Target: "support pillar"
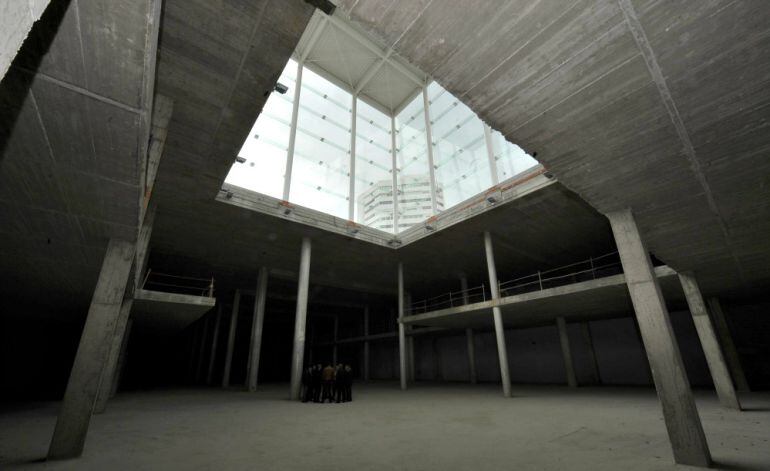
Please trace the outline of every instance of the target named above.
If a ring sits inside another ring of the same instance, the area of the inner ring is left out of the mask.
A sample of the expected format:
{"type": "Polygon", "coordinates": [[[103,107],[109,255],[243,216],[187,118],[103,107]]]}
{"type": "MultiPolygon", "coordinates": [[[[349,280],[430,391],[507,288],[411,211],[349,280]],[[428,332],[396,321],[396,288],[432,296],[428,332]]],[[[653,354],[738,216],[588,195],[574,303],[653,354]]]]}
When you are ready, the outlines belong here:
{"type": "Polygon", "coordinates": [[[202,334],[200,341],[198,357],[195,375],[195,382],[198,383],[202,382],[204,379],[203,375],[204,361],[206,350],[206,346],[211,319],[211,316],[207,316],[202,320],[203,325],[203,329],[202,334]]]}
{"type": "Polygon", "coordinates": [[[438,336],[434,335],[431,340],[432,353],[433,357],[433,365],[434,369],[433,374],[435,381],[439,381],[443,380],[441,360],[440,357],[440,352],[438,344],[438,336]]]}
{"type": "Polygon", "coordinates": [[[735,385],[738,391],[743,392],[749,392],[750,388],[744,373],[739,356],[727,323],[725,315],[718,298],[714,297],[709,299],[709,305],[717,335],[724,350],[725,358],[729,367],[735,385]]]}
{"type": "MultiPolygon", "coordinates": [[[[410,334],[414,326],[406,326],[405,330],[407,351],[407,360],[408,382],[414,383],[416,376],[414,346],[414,336],[410,334]]],[[[410,293],[406,292],[405,295],[405,309],[410,309],[412,305],[412,298],[410,293]]]]}
{"type": "Polygon", "coordinates": [[[594,383],[601,385],[602,383],[599,367],[596,354],[593,343],[592,336],[590,330],[590,326],[589,322],[582,322],[581,325],[581,329],[586,343],[588,347],[589,353],[591,359],[591,363],[593,367],[594,377],[594,383]]]}
{"type": "MultiPolygon", "coordinates": [[[[472,385],[477,383],[477,378],[475,356],[475,350],[474,333],[472,328],[466,328],[466,340],[469,369],[469,379],[472,385]]],[[[460,279],[463,303],[463,305],[468,305],[469,303],[468,284],[466,276],[461,276],[460,279]]]]}
{"type": "MultiPolygon", "coordinates": [[[[496,305],[493,309],[493,317],[497,343],[503,393],[505,397],[511,397],[511,387],[504,328],[500,308],[496,305]]],[[[484,232],[484,240],[491,294],[493,300],[498,300],[500,296],[492,243],[490,232],[484,232]]]]}
{"type": "Polygon", "coordinates": [[[82,454],[100,379],[109,352],[110,344],[121,309],[135,252],[135,243],[112,239],[108,243],[101,269],[66,389],[48,453],[48,459],[60,459],[76,457],[82,454]]]}
{"type": "Polygon", "coordinates": [[[209,357],[209,361],[206,382],[206,384],[211,385],[213,381],[214,368],[217,351],[220,325],[223,316],[222,309],[222,305],[221,301],[217,301],[217,311],[213,334],[211,346],[211,352],[209,357]]]}
{"type": "Polygon", "coordinates": [[[678,275],[684,291],[693,320],[707,363],[720,402],[723,406],[733,409],[742,410],[721,348],[717,340],[716,335],[703,298],[693,273],[687,272],[678,275]]]}
{"type": "Polygon", "coordinates": [[[558,317],[556,321],[559,334],[565,369],[568,386],[573,388],[577,387],[577,382],[570,346],[566,322],[565,317],[558,317]]]}
{"type": "Polygon", "coordinates": [[[365,305],[364,310],[364,335],[366,340],[364,342],[364,353],[363,376],[365,381],[370,381],[370,343],[368,339],[369,333],[369,307],[365,305]]]}
{"type": "Polygon", "coordinates": [[[124,368],[125,366],[127,354],[127,349],[133,322],[133,320],[129,317],[125,330],[116,367],[116,372],[113,376],[113,380],[110,391],[110,398],[115,396],[122,382],[124,368]]]}
{"type": "Polygon", "coordinates": [[[250,392],[256,391],[258,382],[258,376],[265,311],[265,307],[267,295],[268,275],[267,267],[261,267],[259,271],[258,278],[253,316],[250,348],[247,371],[247,387],[250,392]]]}
{"type": "Polygon", "coordinates": [[[122,352],[127,325],[128,324],[133,303],[133,298],[125,298],[121,306],[120,313],[117,319],[114,332],[112,336],[108,357],[102,373],[93,413],[100,414],[104,412],[111,392],[118,364],[118,359],[122,352]]]}
{"type": "Polygon", "coordinates": [[[400,386],[402,390],[407,390],[407,371],[406,350],[405,327],[403,323],[405,298],[404,288],[403,263],[399,261],[397,270],[398,286],[398,322],[399,344],[399,366],[400,386]]]}
{"type": "Polygon", "coordinates": [[[338,344],[337,346],[338,338],[338,332],[339,320],[338,315],[335,315],[333,319],[333,348],[332,357],[333,355],[332,363],[335,367],[338,363],[338,344]]]}
{"type": "Polygon", "coordinates": [[[233,352],[239,311],[241,294],[239,289],[236,289],[233,304],[228,334],[228,341],[223,372],[222,387],[225,388],[229,387],[233,352]]]}
{"type": "Polygon", "coordinates": [[[152,232],[156,210],[156,206],[154,202],[147,207],[141,228],[136,241],[133,269],[133,283],[129,277],[129,282],[118,319],[113,334],[108,359],[103,372],[93,413],[103,413],[106,409],[108,399],[114,396],[117,391],[118,375],[117,371],[119,363],[124,355],[131,310],[133,303],[134,292],[141,287],[144,277],[149,250],[149,243],[152,232]]]}
{"type": "Polygon", "coordinates": [[[311,255],[311,239],[303,236],[301,250],[296,311],[295,322],[295,329],[291,370],[290,398],[293,400],[299,400],[301,391],[301,381],[303,366],[304,354],[305,332],[308,300],[309,286],[309,278],[311,255]]]}
{"type": "Polygon", "coordinates": [[[628,290],[632,301],[655,384],[676,463],[706,467],[711,464],[711,457],[686,374],[669,316],[653,266],[630,209],[607,213],[619,252],[628,290]]]}

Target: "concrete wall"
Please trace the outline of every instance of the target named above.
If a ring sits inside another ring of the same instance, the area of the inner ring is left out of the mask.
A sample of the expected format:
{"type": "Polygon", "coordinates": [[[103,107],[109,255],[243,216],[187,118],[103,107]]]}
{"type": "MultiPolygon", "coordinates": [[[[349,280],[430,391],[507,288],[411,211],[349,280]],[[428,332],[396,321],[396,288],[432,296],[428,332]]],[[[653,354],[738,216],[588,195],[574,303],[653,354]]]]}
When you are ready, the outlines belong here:
{"type": "Polygon", "coordinates": [[[38,20],[47,7],[49,0],[0,0],[0,80],[4,76],[10,65],[31,29],[34,22],[38,20]]]}
{"type": "MultiPolygon", "coordinates": [[[[602,385],[652,385],[649,367],[634,319],[628,317],[589,322],[602,385]]],[[[511,375],[513,383],[542,384],[565,384],[566,378],[556,325],[531,328],[506,330],[506,337],[511,375]]],[[[427,335],[415,337],[415,367],[417,380],[467,381],[469,376],[464,333],[457,332],[452,334],[435,338],[427,335]]],[[[759,359],[760,343],[770,337],[770,322],[758,330],[750,326],[764,325],[757,312],[767,310],[767,306],[731,308],[729,313],[736,327],[736,342],[740,345],[755,345],[739,347],[747,369],[756,377],[755,383],[760,384],[763,377],[770,376],[770,365],[759,359]]],[[[707,366],[689,311],[675,311],[670,314],[690,382],[694,387],[713,387],[707,366]]],[[[578,323],[568,323],[568,330],[577,378],[580,384],[595,384],[596,378],[587,340],[578,323]]],[[[475,341],[478,380],[484,382],[496,382],[500,380],[495,339],[492,332],[476,332],[475,341]]],[[[394,379],[398,377],[398,358],[395,341],[372,342],[372,379],[394,379]]]]}

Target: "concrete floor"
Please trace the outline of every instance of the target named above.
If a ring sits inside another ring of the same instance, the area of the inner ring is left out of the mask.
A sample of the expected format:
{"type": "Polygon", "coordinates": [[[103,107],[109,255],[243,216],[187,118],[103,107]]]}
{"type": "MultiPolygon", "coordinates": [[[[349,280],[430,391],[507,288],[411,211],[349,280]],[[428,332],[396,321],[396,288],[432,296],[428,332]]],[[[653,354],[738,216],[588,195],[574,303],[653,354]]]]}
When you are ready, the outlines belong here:
{"type": "MultiPolygon", "coordinates": [[[[42,462],[55,421],[58,403],[4,404],[0,418],[0,468],[57,469],[216,469],[321,470],[331,469],[424,470],[536,469],[541,470],[654,470],[675,469],[656,397],[653,389],[535,387],[514,386],[515,398],[505,400],[496,385],[421,384],[402,394],[394,382],[355,386],[352,404],[304,404],[287,401],[287,385],[271,385],[254,394],[233,390],[175,390],[122,394],[112,401],[106,414],[94,417],[83,457],[76,461],[42,462]]],[[[741,414],[720,408],[712,391],[697,392],[697,402],[714,459],[722,470],[770,470],[770,393],[753,393],[742,396],[747,410],[741,414]]]]}

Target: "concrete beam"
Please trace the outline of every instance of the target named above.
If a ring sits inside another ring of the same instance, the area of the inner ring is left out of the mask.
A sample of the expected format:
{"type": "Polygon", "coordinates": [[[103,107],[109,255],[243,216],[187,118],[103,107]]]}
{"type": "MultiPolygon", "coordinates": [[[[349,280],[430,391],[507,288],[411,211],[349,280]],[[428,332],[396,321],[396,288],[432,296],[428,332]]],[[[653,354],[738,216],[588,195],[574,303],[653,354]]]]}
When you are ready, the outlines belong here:
{"type": "Polygon", "coordinates": [[[584,340],[588,347],[589,355],[591,359],[591,363],[594,376],[594,383],[598,384],[602,384],[601,376],[596,354],[593,343],[589,322],[581,322],[581,330],[583,334],[584,340]]]}
{"type": "Polygon", "coordinates": [[[567,384],[574,389],[578,385],[575,372],[571,351],[569,338],[567,329],[566,320],[562,317],[558,317],[556,321],[559,335],[565,369],[567,384]]]}
{"type": "Polygon", "coordinates": [[[220,326],[223,315],[222,310],[222,304],[220,301],[218,305],[211,346],[206,381],[207,386],[213,384],[213,378],[214,368],[217,351],[220,326]]]}
{"type": "Polygon", "coordinates": [[[655,384],[676,463],[704,467],[711,466],[711,456],[691,391],[664,299],[646,247],[638,230],[634,217],[629,209],[607,213],[617,245],[626,279],[655,384]]]}
{"type": "Polygon", "coordinates": [[[240,290],[236,289],[233,304],[230,321],[227,340],[227,346],[223,373],[222,386],[224,389],[230,386],[230,377],[235,338],[239,312],[241,295],[240,290]]]}
{"type": "Polygon", "coordinates": [[[723,310],[718,298],[714,297],[709,299],[709,306],[714,321],[714,325],[721,344],[735,385],[738,391],[743,392],[749,392],[750,388],[746,378],[741,364],[739,355],[735,345],[723,310]]]}
{"type": "MultiPolygon", "coordinates": [[[[474,333],[472,328],[466,328],[466,345],[469,367],[469,379],[472,385],[477,383],[476,363],[475,358],[475,350],[474,333]]],[[[469,303],[468,286],[467,277],[461,276],[460,280],[463,299],[463,305],[468,305],[469,303]]]]}
{"type": "Polygon", "coordinates": [[[310,265],[311,259],[311,240],[307,237],[302,238],[297,300],[295,322],[294,342],[293,347],[291,371],[290,399],[295,400],[300,400],[301,384],[301,380],[304,358],[305,330],[306,323],[308,300],[310,265]]]}
{"type": "Polygon", "coordinates": [[[133,303],[133,299],[129,297],[124,299],[115,327],[112,338],[107,361],[103,369],[93,413],[100,414],[105,411],[108,400],[111,396],[114,379],[117,369],[119,357],[123,351],[125,343],[125,336],[133,303]]]}
{"type": "Polygon", "coordinates": [[[247,387],[250,392],[256,391],[257,387],[261,348],[263,328],[265,312],[265,306],[267,295],[268,273],[267,267],[261,267],[259,271],[257,289],[256,293],[253,317],[251,338],[247,374],[247,387]]]}
{"type": "Polygon", "coordinates": [[[405,315],[404,309],[405,299],[404,284],[403,263],[399,261],[397,271],[398,295],[398,323],[399,345],[399,368],[400,386],[402,390],[407,390],[407,372],[406,349],[405,326],[403,322],[405,315]]]}
{"type": "MultiPolygon", "coordinates": [[[[498,352],[500,371],[504,397],[511,397],[511,387],[504,328],[501,311],[499,306],[495,305],[492,308],[498,352]]],[[[494,258],[494,253],[490,232],[484,232],[484,241],[489,280],[492,299],[496,301],[500,299],[500,293],[494,258]]]]}
{"type": "Polygon", "coordinates": [[[680,279],[700,342],[705,355],[715,388],[721,404],[726,407],[738,410],[741,408],[724,356],[716,337],[715,331],[707,310],[705,302],[702,297],[697,281],[692,273],[686,272],[678,274],[680,279]]]}
{"type": "Polygon", "coordinates": [[[76,457],[82,454],[99,385],[100,378],[109,353],[110,344],[120,312],[133,260],[135,249],[134,243],[113,239],[109,241],[96,287],[76,355],[48,453],[48,459],[60,459],[76,457]]]}

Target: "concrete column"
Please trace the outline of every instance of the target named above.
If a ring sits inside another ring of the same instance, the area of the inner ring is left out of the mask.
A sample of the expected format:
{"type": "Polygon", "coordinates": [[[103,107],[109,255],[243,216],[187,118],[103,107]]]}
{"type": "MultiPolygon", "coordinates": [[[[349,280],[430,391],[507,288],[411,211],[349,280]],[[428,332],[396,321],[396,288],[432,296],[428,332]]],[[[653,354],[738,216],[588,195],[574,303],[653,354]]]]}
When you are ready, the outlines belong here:
{"type": "Polygon", "coordinates": [[[364,335],[366,339],[364,342],[364,363],[363,368],[364,378],[365,382],[370,380],[370,343],[368,339],[369,333],[369,307],[365,305],[364,310],[364,335]]]}
{"type": "Polygon", "coordinates": [[[438,345],[438,337],[434,335],[431,340],[431,344],[433,357],[433,364],[434,370],[433,372],[434,380],[439,381],[443,380],[442,369],[441,364],[440,353],[438,345]]]}
{"type": "Polygon", "coordinates": [[[572,357],[567,329],[566,321],[564,317],[558,317],[556,322],[559,334],[565,369],[567,381],[568,385],[573,388],[577,387],[577,381],[572,357]]]}
{"type": "Polygon", "coordinates": [[[133,294],[135,290],[140,288],[143,281],[149,250],[149,243],[152,232],[156,210],[156,206],[153,202],[145,213],[143,222],[137,238],[134,255],[133,274],[133,282],[127,289],[112,339],[109,356],[103,372],[93,413],[104,413],[109,398],[113,397],[117,390],[117,370],[120,357],[125,353],[126,331],[130,321],[130,313],[133,303],[133,294]]]}
{"type": "MultiPolygon", "coordinates": [[[[407,361],[408,381],[413,383],[415,381],[416,371],[415,367],[414,338],[412,335],[406,335],[413,330],[413,326],[406,326],[405,331],[407,346],[407,361]]],[[[405,292],[405,311],[411,308],[412,302],[412,298],[410,292],[405,292]]]]}
{"type": "Polygon", "coordinates": [[[207,373],[206,384],[211,385],[213,381],[214,368],[217,351],[220,325],[223,316],[222,309],[222,304],[219,300],[217,303],[217,311],[213,334],[210,353],[207,373]]]}
{"type": "Polygon", "coordinates": [[[199,344],[199,349],[197,362],[195,376],[195,382],[198,383],[202,382],[204,379],[203,375],[204,361],[206,351],[206,347],[211,320],[211,316],[207,316],[202,320],[203,325],[203,329],[201,338],[199,344]]]}
{"type": "Polygon", "coordinates": [[[730,369],[734,383],[738,391],[743,392],[749,392],[750,388],[744,373],[737,350],[734,343],[722,308],[718,298],[714,297],[709,299],[709,306],[713,319],[715,328],[724,352],[725,358],[730,369]]]}
{"type": "Polygon", "coordinates": [[[118,363],[118,359],[121,353],[126,329],[128,323],[133,302],[132,298],[127,298],[123,300],[112,338],[107,360],[102,373],[93,413],[100,414],[104,412],[110,395],[116,372],[118,363]]]}
{"type": "Polygon", "coordinates": [[[402,390],[407,390],[407,373],[406,350],[405,327],[403,323],[405,298],[404,288],[403,263],[399,261],[397,270],[398,284],[398,322],[399,344],[399,365],[400,385],[402,390]]]}
{"type": "Polygon", "coordinates": [[[335,315],[333,319],[333,350],[332,354],[333,358],[332,361],[333,365],[337,365],[338,361],[338,348],[337,344],[338,338],[338,326],[339,322],[338,315],[335,315]]]}
{"type": "MultiPolygon", "coordinates": [[[[504,328],[500,308],[496,306],[493,309],[493,317],[497,342],[499,361],[503,391],[505,397],[511,397],[511,387],[504,328]]],[[[484,232],[484,240],[491,294],[493,300],[498,300],[500,296],[492,243],[490,232],[484,232]]]]}
{"type": "Polygon", "coordinates": [[[48,453],[48,459],[60,459],[76,457],[82,454],[102,372],[106,362],[115,328],[121,310],[135,251],[135,243],[112,239],[108,243],[103,262],[66,389],[48,453]]]}
{"type": "Polygon", "coordinates": [[[268,274],[267,267],[261,267],[259,271],[258,278],[253,316],[251,338],[247,372],[247,387],[249,391],[253,392],[257,389],[263,327],[267,294],[268,274]]]}
{"type": "Polygon", "coordinates": [[[704,467],[711,465],[711,457],[689,384],[665,303],[646,247],[640,235],[631,211],[627,209],[607,214],[619,252],[626,282],[634,308],[650,365],[676,463],[704,467]]]}
{"type": "Polygon", "coordinates": [[[223,372],[222,387],[225,388],[229,387],[233,352],[234,350],[234,344],[236,333],[241,294],[239,289],[236,289],[232,309],[228,333],[228,341],[223,372]]]}
{"type": "Polygon", "coordinates": [[[116,372],[113,376],[113,380],[110,391],[110,398],[115,396],[122,382],[123,373],[126,361],[127,353],[127,347],[129,342],[133,321],[130,317],[127,322],[118,358],[118,362],[116,368],[116,372]]]}
{"type": "Polygon", "coordinates": [[[300,400],[301,380],[304,356],[305,331],[307,311],[309,286],[309,278],[311,255],[311,239],[303,236],[301,250],[301,258],[299,272],[298,289],[295,322],[295,328],[291,374],[290,397],[293,400],[300,400]]]}
{"type": "Polygon", "coordinates": [[[593,367],[594,377],[594,382],[597,384],[602,384],[600,372],[598,363],[591,335],[589,322],[582,322],[581,325],[581,329],[586,343],[588,347],[590,358],[591,356],[591,363],[593,367]]]}
{"type": "MultiPolygon", "coordinates": [[[[477,378],[475,356],[475,346],[473,328],[466,328],[466,340],[469,369],[469,379],[472,384],[477,384],[477,378]]],[[[462,293],[463,303],[465,305],[469,304],[468,285],[467,278],[461,275],[460,280],[462,293]]]]}
{"type": "Polygon", "coordinates": [[[721,348],[717,340],[716,335],[703,298],[696,280],[693,274],[689,272],[685,272],[678,275],[684,291],[697,333],[701,343],[718,397],[723,406],[734,409],[742,410],[721,348]]]}

